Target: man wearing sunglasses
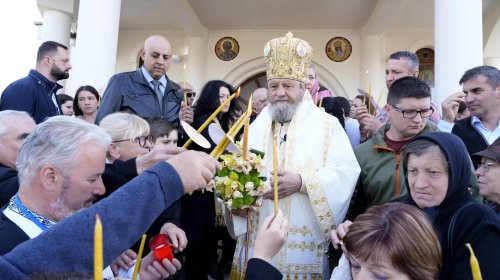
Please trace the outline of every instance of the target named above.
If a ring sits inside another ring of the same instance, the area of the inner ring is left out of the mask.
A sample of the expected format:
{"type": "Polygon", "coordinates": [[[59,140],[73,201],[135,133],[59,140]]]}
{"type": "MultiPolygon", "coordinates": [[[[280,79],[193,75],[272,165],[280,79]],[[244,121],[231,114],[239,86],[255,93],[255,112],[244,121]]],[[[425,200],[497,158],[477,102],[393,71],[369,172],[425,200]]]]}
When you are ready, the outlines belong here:
{"type": "Polygon", "coordinates": [[[391,120],[377,131],[371,139],[360,145],[354,151],[362,170],[355,189],[348,214],[348,219],[352,220],[359,214],[365,212],[368,207],[386,203],[402,195],[406,194],[407,190],[402,169],[400,163],[400,157],[405,145],[419,134],[438,130],[428,120],[434,111],[431,107],[431,93],[430,88],[427,84],[415,77],[407,76],[394,81],[389,90],[385,109],[391,120]]]}
{"type": "Polygon", "coordinates": [[[187,101],[187,105],[189,106],[193,106],[195,99],[197,93],[195,92],[194,88],[190,83],[186,82],[185,82],[181,84],[179,82],[179,86],[181,86],[183,91],[186,95],[187,101]]]}

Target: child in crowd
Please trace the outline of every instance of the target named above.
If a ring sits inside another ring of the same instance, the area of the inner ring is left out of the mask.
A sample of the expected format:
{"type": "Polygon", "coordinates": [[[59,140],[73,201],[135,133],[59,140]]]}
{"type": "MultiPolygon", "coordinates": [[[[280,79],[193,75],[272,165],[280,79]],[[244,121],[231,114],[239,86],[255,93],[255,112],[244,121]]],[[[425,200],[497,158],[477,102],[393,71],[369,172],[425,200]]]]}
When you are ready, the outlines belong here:
{"type": "Polygon", "coordinates": [[[175,147],[177,146],[178,138],[178,130],[174,127],[172,123],[163,118],[155,117],[156,118],[149,119],[148,122],[150,126],[150,134],[152,138],[152,142],[153,146],[160,145],[175,147]]]}

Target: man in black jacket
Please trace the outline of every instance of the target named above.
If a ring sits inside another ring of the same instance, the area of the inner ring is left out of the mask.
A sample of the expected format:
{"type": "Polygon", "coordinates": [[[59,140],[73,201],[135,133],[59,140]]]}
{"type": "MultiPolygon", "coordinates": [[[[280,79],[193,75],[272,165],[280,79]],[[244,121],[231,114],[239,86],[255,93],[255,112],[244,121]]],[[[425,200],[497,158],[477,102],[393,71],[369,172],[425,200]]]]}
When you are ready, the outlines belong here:
{"type": "Polygon", "coordinates": [[[478,66],[466,71],[459,82],[463,87],[463,92],[455,93],[442,102],[443,120],[438,123],[439,130],[451,132],[460,137],[466,146],[469,154],[473,159],[474,168],[476,169],[479,163],[476,158],[472,157],[473,154],[483,150],[495,141],[500,135],[500,72],[497,68],[490,66],[478,66]],[[453,123],[457,112],[460,100],[464,100],[470,112],[471,116],[453,123]]]}
{"type": "Polygon", "coordinates": [[[179,118],[191,124],[193,117],[193,110],[188,106],[181,106],[183,101],[183,91],[177,84],[170,80],[166,74],[169,68],[172,58],[172,48],[170,43],[165,37],[158,35],[154,35],[146,39],[145,43],[140,55],[144,61],[144,65],[135,71],[116,74],[110,80],[103,95],[102,101],[96,116],[96,123],[99,123],[106,115],[119,111],[125,111],[139,116],[146,119],[156,117],[160,117],[164,118],[177,126],[179,125],[179,118]]]}
{"type": "Polygon", "coordinates": [[[56,82],[68,78],[71,67],[69,60],[69,53],[67,47],[59,43],[52,41],[45,41],[38,49],[35,69],[32,69],[27,76],[12,83],[5,89],[0,98],[0,111],[7,110],[14,110],[25,111],[31,115],[37,124],[49,117],[63,114],[55,92],[63,87],[56,82]]]}

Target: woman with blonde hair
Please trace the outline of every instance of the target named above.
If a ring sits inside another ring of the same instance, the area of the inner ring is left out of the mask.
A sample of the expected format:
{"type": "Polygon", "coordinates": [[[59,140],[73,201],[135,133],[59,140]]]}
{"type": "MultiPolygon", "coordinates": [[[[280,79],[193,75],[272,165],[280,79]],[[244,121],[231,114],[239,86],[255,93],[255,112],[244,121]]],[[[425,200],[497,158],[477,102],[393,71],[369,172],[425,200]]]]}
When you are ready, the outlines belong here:
{"type": "Polygon", "coordinates": [[[151,147],[150,129],[147,121],[135,115],[129,114],[130,113],[117,112],[107,116],[101,120],[100,124],[112,138],[112,141],[109,149],[107,158],[110,163],[112,163],[116,160],[128,160],[148,153],[151,147]]]}

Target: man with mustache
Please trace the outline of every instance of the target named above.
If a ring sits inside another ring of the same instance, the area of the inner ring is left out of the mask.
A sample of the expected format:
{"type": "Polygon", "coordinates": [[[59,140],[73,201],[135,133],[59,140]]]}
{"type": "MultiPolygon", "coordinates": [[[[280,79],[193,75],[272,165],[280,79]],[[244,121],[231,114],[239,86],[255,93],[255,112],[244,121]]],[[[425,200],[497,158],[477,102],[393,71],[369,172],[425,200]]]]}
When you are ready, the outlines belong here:
{"type": "Polygon", "coordinates": [[[433,112],[431,105],[431,91],[428,85],[416,77],[409,76],[398,79],[392,83],[387,96],[387,103],[384,108],[392,121],[384,125],[367,141],[357,146],[354,152],[362,170],[352,199],[347,218],[352,221],[356,216],[365,212],[369,206],[384,204],[406,193],[406,187],[401,162],[401,155],[405,145],[418,135],[438,129],[428,121],[433,112]]]}
{"type": "Polygon", "coordinates": [[[56,92],[63,87],[56,82],[68,78],[71,67],[69,60],[68,48],[62,44],[52,41],[45,41],[38,49],[35,69],[30,71],[27,76],[10,84],[3,92],[0,99],[0,111],[7,110],[27,111],[33,118],[37,124],[52,116],[62,115],[62,111],[56,95],[56,92]]]}
{"type": "Polygon", "coordinates": [[[178,127],[180,119],[185,121],[191,124],[193,117],[193,110],[186,104],[182,105],[183,99],[183,91],[180,86],[170,80],[166,74],[170,66],[172,58],[172,47],[169,41],[165,37],[158,35],[154,35],[146,39],[140,55],[144,62],[143,66],[135,71],[116,74],[110,79],[103,96],[96,118],[96,123],[99,123],[106,115],[119,111],[123,111],[138,115],[143,118],[148,119],[155,117],[162,117],[169,121],[178,127]]]}
{"type": "MultiPolygon", "coordinates": [[[[286,36],[273,39],[265,45],[264,52],[269,95],[269,103],[250,127],[249,138],[249,147],[264,152],[265,172],[261,173],[272,182],[273,160],[273,141],[277,144],[277,179],[279,208],[283,211],[284,217],[289,220],[289,228],[285,244],[279,253],[269,261],[283,273],[283,279],[319,279],[329,277],[326,251],[329,242],[328,232],[344,219],[353,190],[360,171],[345,131],[337,119],[315,106],[310,94],[305,87],[306,71],[312,59],[312,49],[309,43],[288,33],[286,36]],[[276,135],[275,142],[272,135],[276,135]]],[[[235,229],[238,239],[230,279],[238,279],[246,270],[246,260],[256,254],[253,247],[255,243],[256,230],[265,218],[273,214],[273,191],[264,195],[263,205],[250,213],[251,224],[249,245],[246,244],[247,218],[234,217],[235,229]]]]}

